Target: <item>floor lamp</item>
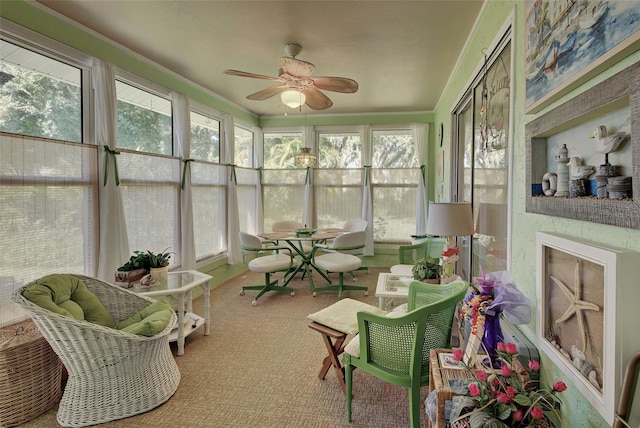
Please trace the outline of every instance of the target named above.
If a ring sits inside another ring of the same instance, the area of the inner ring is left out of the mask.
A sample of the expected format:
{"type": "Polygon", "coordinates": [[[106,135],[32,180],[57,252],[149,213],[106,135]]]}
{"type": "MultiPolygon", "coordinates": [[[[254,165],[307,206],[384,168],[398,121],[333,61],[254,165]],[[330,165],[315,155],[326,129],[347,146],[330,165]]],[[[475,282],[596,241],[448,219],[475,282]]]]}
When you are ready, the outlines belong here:
{"type": "Polygon", "coordinates": [[[446,244],[442,254],[441,262],[442,270],[442,284],[450,282],[456,278],[454,274],[455,267],[455,263],[459,258],[459,250],[456,246],[455,238],[458,236],[466,236],[474,234],[474,227],[472,207],[470,203],[430,203],[429,208],[426,231],[427,234],[446,237],[446,244]]]}

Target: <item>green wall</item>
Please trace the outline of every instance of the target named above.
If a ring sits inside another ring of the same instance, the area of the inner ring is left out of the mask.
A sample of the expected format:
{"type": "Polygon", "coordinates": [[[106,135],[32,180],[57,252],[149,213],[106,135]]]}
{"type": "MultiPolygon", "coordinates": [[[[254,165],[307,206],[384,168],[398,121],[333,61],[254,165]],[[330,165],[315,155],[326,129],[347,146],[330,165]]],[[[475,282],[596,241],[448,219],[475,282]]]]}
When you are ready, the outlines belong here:
{"type": "MultiPolygon", "coordinates": [[[[512,77],[514,97],[513,124],[513,181],[511,275],[520,289],[536,303],[536,231],[561,233],[573,237],[603,244],[636,251],[640,250],[640,231],[636,230],[562,218],[525,213],[526,181],[525,124],[639,60],[640,52],[636,52],[580,86],[535,115],[524,115],[525,96],[524,61],[525,55],[525,35],[524,26],[525,18],[524,1],[488,0],[485,4],[475,32],[471,37],[457,69],[451,79],[445,93],[435,111],[434,123],[444,123],[445,135],[445,159],[449,161],[450,114],[469,83],[473,73],[483,61],[482,49],[490,46],[511,14],[514,13],[512,53],[515,59],[515,71],[512,77]]],[[[543,380],[547,382],[562,379],[570,388],[559,396],[563,403],[560,411],[562,427],[609,427],[595,409],[591,407],[583,396],[548,358],[541,351],[543,380]]],[[[535,343],[535,310],[532,322],[526,326],[521,326],[525,334],[535,343]]],[[[640,338],[636,349],[640,350],[640,338]]]]}

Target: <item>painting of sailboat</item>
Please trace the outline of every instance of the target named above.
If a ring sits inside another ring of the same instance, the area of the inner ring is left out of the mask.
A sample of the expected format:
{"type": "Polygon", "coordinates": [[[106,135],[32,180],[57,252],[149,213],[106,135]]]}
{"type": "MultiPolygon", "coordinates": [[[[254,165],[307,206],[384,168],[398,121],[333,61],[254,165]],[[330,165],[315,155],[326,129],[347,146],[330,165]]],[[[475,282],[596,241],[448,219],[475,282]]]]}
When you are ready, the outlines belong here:
{"type": "Polygon", "coordinates": [[[525,0],[527,33],[525,74],[526,80],[526,113],[534,113],[611,65],[632,53],[640,49],[640,0],[525,0]]]}

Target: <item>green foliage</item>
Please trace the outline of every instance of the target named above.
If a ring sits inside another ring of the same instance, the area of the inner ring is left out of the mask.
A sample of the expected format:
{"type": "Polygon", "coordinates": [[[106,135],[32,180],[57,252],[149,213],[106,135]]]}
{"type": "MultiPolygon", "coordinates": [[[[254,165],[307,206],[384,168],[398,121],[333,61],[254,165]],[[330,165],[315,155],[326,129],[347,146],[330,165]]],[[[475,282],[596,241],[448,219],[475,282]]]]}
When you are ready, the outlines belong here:
{"type": "Polygon", "coordinates": [[[161,252],[156,254],[148,250],[149,266],[151,268],[156,268],[168,266],[170,262],[171,252],[167,252],[168,248],[161,252]]]}
{"type": "Polygon", "coordinates": [[[412,274],[414,279],[422,281],[426,279],[439,279],[441,276],[442,268],[439,263],[439,259],[430,257],[426,257],[419,260],[415,263],[412,269],[412,274]]]}
{"type": "Polygon", "coordinates": [[[139,269],[143,269],[148,270],[149,262],[149,256],[146,252],[138,251],[134,251],[134,253],[126,263],[117,270],[120,271],[133,271],[139,269]]]}
{"type": "Polygon", "coordinates": [[[131,271],[144,268],[147,272],[151,268],[155,268],[168,266],[170,262],[170,258],[172,253],[167,251],[168,248],[157,254],[150,251],[139,251],[137,250],[132,253],[134,253],[126,263],[117,270],[119,271],[131,271]]]}
{"type": "Polygon", "coordinates": [[[0,131],[74,142],[82,142],[81,105],[81,92],[79,87],[50,77],[42,74],[19,68],[3,62],[3,70],[10,78],[0,85],[0,106],[4,106],[0,115],[0,131]]]}

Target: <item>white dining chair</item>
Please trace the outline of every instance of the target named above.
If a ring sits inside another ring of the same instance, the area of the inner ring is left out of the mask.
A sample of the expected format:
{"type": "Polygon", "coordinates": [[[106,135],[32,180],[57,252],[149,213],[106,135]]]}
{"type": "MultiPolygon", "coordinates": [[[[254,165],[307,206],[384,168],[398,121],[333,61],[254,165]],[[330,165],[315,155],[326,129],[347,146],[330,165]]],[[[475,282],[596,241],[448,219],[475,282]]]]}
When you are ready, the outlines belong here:
{"type": "Polygon", "coordinates": [[[343,290],[360,290],[365,291],[365,296],[368,295],[368,286],[344,285],[344,272],[352,272],[360,268],[362,261],[358,254],[361,254],[365,244],[365,239],[366,235],[364,231],[346,233],[340,235],[333,240],[331,244],[316,244],[313,249],[312,256],[312,263],[318,269],[327,273],[338,273],[338,284],[319,287],[314,287],[312,296],[316,296],[316,291],[329,291],[333,290],[338,291],[338,298],[341,299],[343,290]],[[319,249],[327,253],[317,256],[315,255],[319,249]]]}

